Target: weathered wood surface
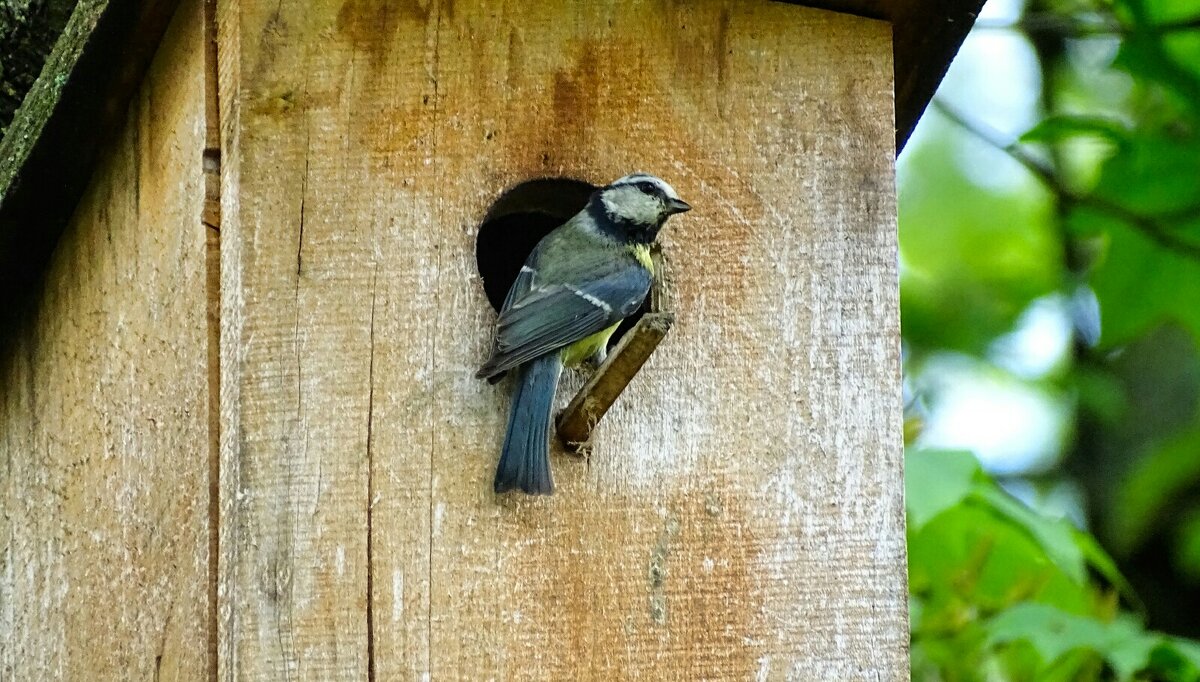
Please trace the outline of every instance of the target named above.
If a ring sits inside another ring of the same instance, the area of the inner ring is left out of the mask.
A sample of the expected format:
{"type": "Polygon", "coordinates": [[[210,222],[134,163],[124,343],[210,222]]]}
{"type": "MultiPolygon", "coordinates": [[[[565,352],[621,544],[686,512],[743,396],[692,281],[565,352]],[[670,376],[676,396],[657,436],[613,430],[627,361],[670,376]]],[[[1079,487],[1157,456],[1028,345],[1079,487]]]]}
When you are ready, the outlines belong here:
{"type": "Polygon", "coordinates": [[[96,167],[99,150],[124,124],[126,110],[180,0],[78,0],[67,24],[0,142],[0,284],[19,296],[34,286],[96,167]]]}
{"type": "MultiPolygon", "coordinates": [[[[80,0],[74,18],[14,123],[13,133],[0,142],[0,283],[25,290],[39,274],[93,169],[97,141],[108,139],[126,104],[177,0],[80,0]]],[[[902,147],[974,20],[983,0],[792,0],[798,3],[894,21],[896,121],[897,143],[902,147]]],[[[411,2],[395,10],[403,15],[411,2]]],[[[422,9],[430,0],[414,1],[422,9]]]]}
{"type": "Polygon", "coordinates": [[[896,141],[898,149],[902,149],[934,94],[953,58],[975,21],[985,0],[804,0],[802,4],[886,20],[893,24],[896,141]]]}
{"type": "Polygon", "coordinates": [[[222,356],[220,668],[221,679],[617,679],[621,678],[902,679],[907,677],[890,28],[886,23],[774,3],[564,3],[221,0],[218,10],[222,130],[222,356]],[[661,173],[697,208],[667,229],[664,249],[674,275],[676,326],[597,430],[591,464],[556,456],[557,495],[548,499],[496,498],[490,484],[508,407],[507,383],[494,388],[471,377],[488,350],[493,314],[473,270],[477,224],[500,191],[532,176],[570,174],[600,183],[636,169],[661,173]]]}
{"type": "Polygon", "coordinates": [[[208,425],[205,326],[205,234],[200,219],[203,190],[200,161],[204,133],[199,2],[186,0],[116,136],[108,141],[95,174],[28,307],[4,332],[0,344],[0,680],[201,680],[209,677],[207,649],[208,425]]]}

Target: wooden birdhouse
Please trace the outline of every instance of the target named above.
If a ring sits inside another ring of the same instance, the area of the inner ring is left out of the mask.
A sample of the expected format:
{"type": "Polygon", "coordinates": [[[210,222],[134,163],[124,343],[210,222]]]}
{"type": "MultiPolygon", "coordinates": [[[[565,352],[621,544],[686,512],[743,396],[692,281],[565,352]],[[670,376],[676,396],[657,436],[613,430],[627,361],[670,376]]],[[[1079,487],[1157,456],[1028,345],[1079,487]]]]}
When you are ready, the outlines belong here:
{"type": "Polygon", "coordinates": [[[770,2],[530,2],[345,0],[83,1],[0,149],[0,273],[8,293],[0,344],[0,679],[53,679],[906,679],[908,670],[894,157],[972,21],[979,0],[770,2]],[[695,209],[669,222],[660,241],[660,275],[641,332],[628,334],[601,382],[582,369],[565,375],[558,399],[582,448],[554,448],[555,496],[495,495],[491,482],[509,405],[509,384],[490,385],[472,376],[489,351],[496,303],[535,240],[581,206],[592,188],[638,170],[667,179],[695,209]]]}

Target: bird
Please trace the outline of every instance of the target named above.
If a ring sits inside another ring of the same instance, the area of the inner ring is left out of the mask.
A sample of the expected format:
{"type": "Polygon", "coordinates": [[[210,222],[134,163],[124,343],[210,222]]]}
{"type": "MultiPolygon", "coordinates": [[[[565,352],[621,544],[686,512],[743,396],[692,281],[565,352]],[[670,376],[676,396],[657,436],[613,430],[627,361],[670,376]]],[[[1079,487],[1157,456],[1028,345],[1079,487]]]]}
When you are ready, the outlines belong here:
{"type": "Polygon", "coordinates": [[[561,368],[591,360],[598,364],[605,359],[607,343],[621,321],[639,309],[649,291],[655,273],[649,250],[669,217],[692,209],[667,182],[653,175],[638,172],[626,175],[594,191],[581,211],[541,239],[525,261],[507,295],[496,323],[491,355],[475,375],[493,382],[510,370],[516,373],[509,418],[493,485],[496,494],[519,490],[530,495],[551,495],[554,489],[549,459],[549,428],[561,368]]]}

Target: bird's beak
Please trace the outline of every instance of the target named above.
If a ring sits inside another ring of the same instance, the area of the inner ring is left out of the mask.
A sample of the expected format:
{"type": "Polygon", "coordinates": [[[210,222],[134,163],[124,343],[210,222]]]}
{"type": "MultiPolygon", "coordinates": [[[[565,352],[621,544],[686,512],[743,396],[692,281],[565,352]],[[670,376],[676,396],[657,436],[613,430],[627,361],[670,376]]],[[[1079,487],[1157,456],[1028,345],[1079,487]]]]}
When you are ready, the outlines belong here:
{"type": "Polygon", "coordinates": [[[666,207],[668,214],[672,215],[689,211],[692,207],[686,202],[677,198],[673,198],[668,200],[666,207]]]}

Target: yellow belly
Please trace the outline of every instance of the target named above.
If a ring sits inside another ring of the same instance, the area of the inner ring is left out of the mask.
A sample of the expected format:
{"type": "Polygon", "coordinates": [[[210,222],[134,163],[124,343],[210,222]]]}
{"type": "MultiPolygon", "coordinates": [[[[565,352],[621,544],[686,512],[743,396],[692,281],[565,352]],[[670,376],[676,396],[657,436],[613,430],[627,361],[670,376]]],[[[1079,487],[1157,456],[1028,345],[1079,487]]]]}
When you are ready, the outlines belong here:
{"type": "MultiPolygon", "coordinates": [[[[606,347],[611,337],[621,322],[617,322],[611,326],[563,348],[560,356],[564,365],[571,367],[576,366],[594,355],[601,349],[606,347]]],[[[654,269],[653,262],[648,245],[636,244],[627,247],[630,253],[653,275],[654,269]]]]}
{"type": "Polygon", "coordinates": [[[564,365],[571,367],[578,365],[595,354],[602,348],[606,347],[610,338],[619,325],[619,322],[607,328],[564,347],[561,352],[561,357],[564,365]]]}
{"type": "Polygon", "coordinates": [[[649,246],[644,244],[634,244],[627,246],[631,254],[653,275],[654,273],[654,265],[649,246]]]}

